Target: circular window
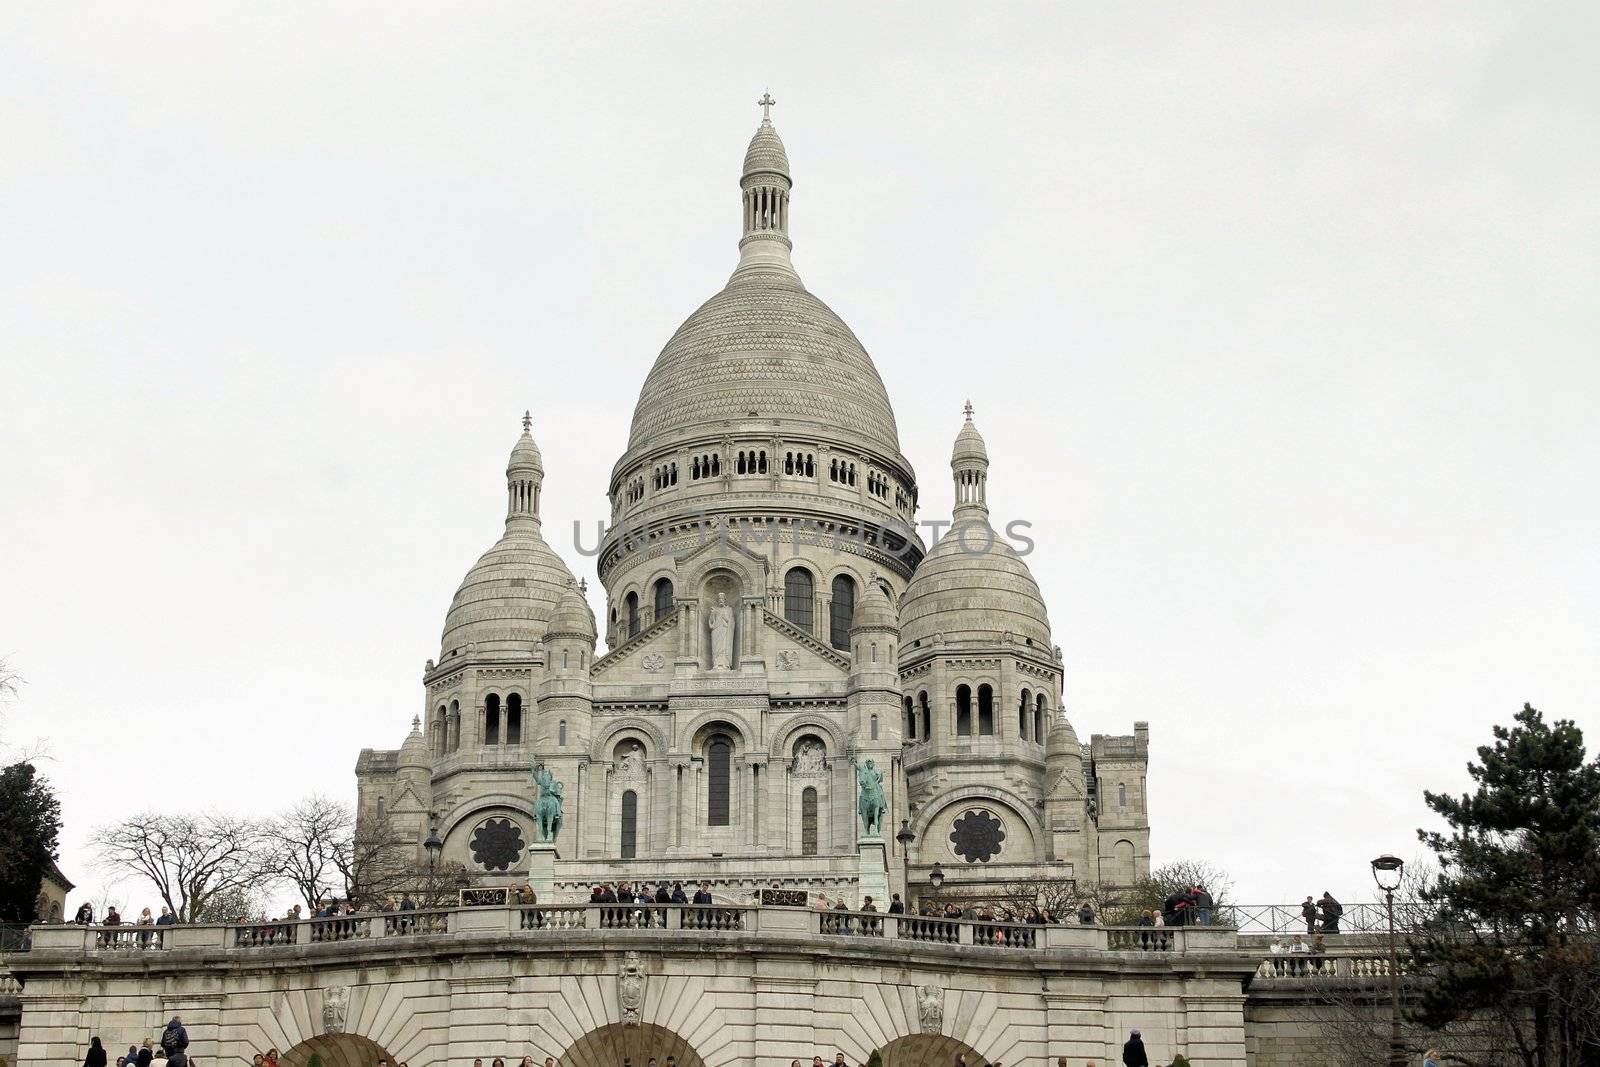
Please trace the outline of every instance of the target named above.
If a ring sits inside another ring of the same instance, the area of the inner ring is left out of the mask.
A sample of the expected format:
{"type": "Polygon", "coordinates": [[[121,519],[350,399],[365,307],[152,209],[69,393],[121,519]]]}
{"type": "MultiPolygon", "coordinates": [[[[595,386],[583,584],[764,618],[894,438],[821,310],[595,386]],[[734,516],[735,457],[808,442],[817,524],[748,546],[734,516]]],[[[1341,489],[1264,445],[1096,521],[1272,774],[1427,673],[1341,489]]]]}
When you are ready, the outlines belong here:
{"type": "Polygon", "coordinates": [[[489,818],[476,829],[471,840],[472,858],[487,870],[502,871],[512,866],[519,856],[524,844],[520,827],[509,818],[489,818]]]}
{"type": "Polygon", "coordinates": [[[978,862],[987,862],[1001,851],[1001,844],[1006,836],[1002,821],[991,812],[981,809],[970,809],[956,819],[949,837],[955,853],[969,863],[978,862]]]}

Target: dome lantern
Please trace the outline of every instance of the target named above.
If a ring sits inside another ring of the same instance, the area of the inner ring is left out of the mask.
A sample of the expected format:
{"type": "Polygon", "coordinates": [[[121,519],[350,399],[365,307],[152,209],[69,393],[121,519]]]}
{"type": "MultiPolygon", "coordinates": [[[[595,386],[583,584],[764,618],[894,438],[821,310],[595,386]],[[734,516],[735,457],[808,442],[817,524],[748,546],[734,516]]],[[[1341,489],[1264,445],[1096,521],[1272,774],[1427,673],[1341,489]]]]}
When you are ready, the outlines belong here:
{"type": "Polygon", "coordinates": [[[748,146],[740,182],[742,220],[741,259],[734,276],[747,269],[772,269],[794,273],[789,254],[792,246],[789,236],[789,202],[792,183],[786,150],[770,119],[770,109],[776,102],[767,92],[758,102],[763,109],[763,118],[748,146]]]}
{"type": "Polygon", "coordinates": [[[987,471],[989,464],[985,442],[973,424],[973,408],[969,399],[964,406],[965,422],[955,441],[951,463],[955,486],[954,516],[958,519],[964,515],[987,515],[986,492],[987,471]]]}
{"type": "Polygon", "coordinates": [[[537,525],[539,521],[539,499],[543,475],[542,456],[531,435],[531,412],[525,412],[522,422],[523,430],[510,455],[507,468],[508,498],[507,525],[520,521],[537,525]]]}

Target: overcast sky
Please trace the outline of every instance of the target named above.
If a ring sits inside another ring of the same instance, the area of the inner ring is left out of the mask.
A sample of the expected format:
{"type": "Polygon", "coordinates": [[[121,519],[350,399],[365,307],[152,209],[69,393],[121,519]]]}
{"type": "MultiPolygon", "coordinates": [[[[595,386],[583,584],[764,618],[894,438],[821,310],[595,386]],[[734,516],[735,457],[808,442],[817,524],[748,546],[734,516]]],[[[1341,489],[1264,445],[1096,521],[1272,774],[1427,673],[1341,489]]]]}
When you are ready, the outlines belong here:
{"type": "Polygon", "coordinates": [[[735,265],[739,166],[766,88],[792,163],[794,260],[806,283],[850,324],[878,363],[921,485],[924,519],[950,513],[949,450],[969,396],[990,449],[993,514],[1034,524],[1033,567],[1067,662],[1067,709],[1082,738],[1150,721],[1154,860],[1209,859],[1252,901],[1371,896],[1368,858],[1416,852],[1424,787],[1461,789],[1466,759],[1525,702],[1600,730],[1600,440],[1596,354],[1600,130],[1595,7],[1580,5],[733,5],[9,4],[0,15],[0,649],[28,680],[2,727],[11,746],[45,745],[64,807],[63,868],[87,890],[100,885],[82,842],[93,826],[145,807],[272,810],[316,789],[352,798],[358,749],[398,746],[423,703],[420,678],[461,575],[502,530],[504,461],[528,407],[545,461],[545,531],[578,574],[594,570],[572,547],[573,519],[593,530],[642,379],[662,344],[735,265]]]}

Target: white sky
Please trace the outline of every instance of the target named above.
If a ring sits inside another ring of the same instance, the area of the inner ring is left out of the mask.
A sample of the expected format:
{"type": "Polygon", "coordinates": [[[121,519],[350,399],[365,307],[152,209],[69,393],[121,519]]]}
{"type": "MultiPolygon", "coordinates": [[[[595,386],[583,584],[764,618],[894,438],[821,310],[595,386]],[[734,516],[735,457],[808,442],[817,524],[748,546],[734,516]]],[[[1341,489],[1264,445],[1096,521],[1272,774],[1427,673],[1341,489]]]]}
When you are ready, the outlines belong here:
{"type": "Polygon", "coordinates": [[[1423,787],[1461,788],[1466,758],[1525,701],[1600,728],[1600,439],[1596,359],[1600,94],[1592,5],[648,5],[597,13],[582,5],[9,4],[0,15],[0,646],[29,681],[3,726],[11,745],[47,744],[66,816],[63,867],[88,890],[100,884],[81,842],[91,827],[147,806],[273,810],[314,789],[352,797],[356,751],[405,737],[455,584],[501,530],[504,461],[527,406],[546,461],[545,530],[579,574],[594,572],[571,548],[571,520],[593,525],[643,377],[663,342],[734,266],[741,157],[767,87],[793,163],[795,262],[810,287],[854,326],[886,380],[930,518],[949,515],[948,451],[969,395],[991,454],[994,516],[1031,520],[1040,546],[1030,559],[1068,662],[1068,709],[1082,737],[1150,720],[1155,861],[1204,857],[1232,872],[1244,899],[1369,898],[1372,854],[1415,854],[1423,787]]]}

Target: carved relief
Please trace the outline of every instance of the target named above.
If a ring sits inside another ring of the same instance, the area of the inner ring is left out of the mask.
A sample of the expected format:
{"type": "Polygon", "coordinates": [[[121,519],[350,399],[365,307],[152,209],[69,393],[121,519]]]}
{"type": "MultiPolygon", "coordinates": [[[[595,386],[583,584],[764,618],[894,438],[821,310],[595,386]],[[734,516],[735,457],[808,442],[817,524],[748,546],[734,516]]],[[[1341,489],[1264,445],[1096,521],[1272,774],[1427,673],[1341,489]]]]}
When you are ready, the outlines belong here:
{"type": "Polygon", "coordinates": [[[624,745],[619,754],[616,766],[616,776],[620,779],[632,780],[643,779],[645,772],[645,752],[643,746],[636,741],[624,745]]]}
{"type": "Polygon", "coordinates": [[[825,748],[819,741],[807,740],[801,743],[795,754],[793,773],[800,777],[813,777],[822,776],[825,771],[825,748]]]}
{"type": "Polygon", "coordinates": [[[625,1027],[639,1027],[642,1023],[646,977],[644,972],[641,954],[636,951],[628,951],[624,955],[618,982],[618,993],[621,1024],[625,1027]]]}
{"type": "Polygon", "coordinates": [[[642,668],[647,672],[660,672],[663,668],[665,664],[665,656],[659,653],[648,653],[642,657],[642,668]]]}
{"type": "Polygon", "coordinates": [[[322,1016],[324,1032],[328,1034],[338,1034],[343,1032],[346,1024],[349,1004],[350,990],[348,986],[332,986],[324,990],[322,1016]]]}
{"type": "Polygon", "coordinates": [[[940,987],[926,985],[917,987],[917,1007],[921,1032],[928,1034],[940,1034],[942,1027],[944,990],[940,987]]]}
{"type": "Polygon", "coordinates": [[[799,653],[794,650],[785,649],[780,651],[777,656],[777,665],[780,670],[789,671],[796,669],[799,663],[799,653]]]}

